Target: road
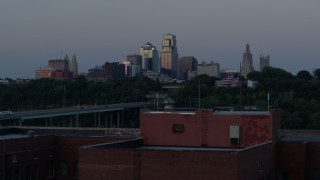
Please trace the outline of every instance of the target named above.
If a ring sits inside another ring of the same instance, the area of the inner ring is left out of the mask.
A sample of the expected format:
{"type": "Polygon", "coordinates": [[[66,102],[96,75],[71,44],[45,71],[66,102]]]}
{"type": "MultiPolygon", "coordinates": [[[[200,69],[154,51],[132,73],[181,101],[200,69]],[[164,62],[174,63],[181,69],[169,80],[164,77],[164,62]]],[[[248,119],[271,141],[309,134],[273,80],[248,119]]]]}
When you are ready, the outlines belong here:
{"type": "Polygon", "coordinates": [[[148,104],[147,103],[137,102],[133,103],[129,103],[113,104],[106,105],[90,106],[80,106],[68,108],[50,109],[39,110],[25,111],[13,112],[13,114],[11,115],[4,115],[0,116],[0,122],[1,120],[20,119],[29,119],[42,118],[51,117],[64,116],[82,114],[86,114],[90,113],[101,112],[116,111],[125,109],[134,108],[144,107],[148,104]]]}

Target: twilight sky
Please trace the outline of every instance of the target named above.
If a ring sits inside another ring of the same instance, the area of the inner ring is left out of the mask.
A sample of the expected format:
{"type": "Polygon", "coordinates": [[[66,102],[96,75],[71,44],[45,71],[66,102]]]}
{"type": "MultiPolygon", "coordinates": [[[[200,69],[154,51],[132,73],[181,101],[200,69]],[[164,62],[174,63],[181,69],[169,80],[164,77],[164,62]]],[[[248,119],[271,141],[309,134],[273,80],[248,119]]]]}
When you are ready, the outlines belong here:
{"type": "Polygon", "coordinates": [[[271,66],[282,68],[295,74],[300,70],[312,70],[320,67],[320,0],[314,0],[213,0],[108,0],[14,0],[0,0],[0,78],[34,78],[34,70],[47,65],[47,61],[51,58],[62,57],[66,54],[76,54],[80,72],[85,72],[96,65],[101,65],[107,61],[117,61],[122,62],[128,54],[139,53],[139,49],[145,42],[150,41],[161,52],[161,43],[163,34],[170,33],[175,34],[177,38],[179,56],[194,56],[200,61],[213,61],[220,63],[220,69],[238,69],[246,44],[250,43],[255,69],[259,67],[259,56],[269,54],[271,66]]]}

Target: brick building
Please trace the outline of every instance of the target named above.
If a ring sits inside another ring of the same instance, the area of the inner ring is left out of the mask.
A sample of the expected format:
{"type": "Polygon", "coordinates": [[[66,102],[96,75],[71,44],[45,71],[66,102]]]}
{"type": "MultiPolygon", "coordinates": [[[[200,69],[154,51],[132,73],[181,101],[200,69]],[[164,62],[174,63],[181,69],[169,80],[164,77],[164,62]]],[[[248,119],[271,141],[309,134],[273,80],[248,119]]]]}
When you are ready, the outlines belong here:
{"type": "Polygon", "coordinates": [[[274,129],[278,129],[280,125],[280,115],[279,111],[262,112],[221,112],[201,109],[194,112],[167,112],[141,111],[140,116],[140,126],[142,139],[131,140],[120,142],[89,146],[79,149],[79,175],[80,179],[189,179],[211,179],[214,177],[217,179],[275,179],[275,173],[274,169],[275,159],[274,151],[276,136],[274,129]]]}
{"type": "Polygon", "coordinates": [[[320,130],[283,130],[279,132],[279,142],[277,143],[276,150],[277,164],[276,162],[277,179],[281,179],[286,180],[286,179],[295,180],[305,179],[316,180],[320,179],[320,130]]]}
{"type": "Polygon", "coordinates": [[[117,62],[109,63],[111,62],[106,62],[102,67],[103,70],[107,79],[121,79],[125,78],[125,66],[122,64],[117,62]]]}
{"type": "Polygon", "coordinates": [[[211,110],[196,110],[196,112],[153,112],[151,111],[141,112],[140,117],[140,122],[141,134],[144,140],[145,145],[178,146],[185,146],[198,147],[202,146],[215,147],[248,147],[271,141],[275,138],[276,135],[274,129],[280,129],[280,116],[278,111],[253,111],[249,112],[241,111],[218,111],[214,112],[211,110]]]}
{"type": "Polygon", "coordinates": [[[35,70],[35,77],[36,79],[43,78],[62,79],[71,79],[77,76],[78,74],[78,66],[77,62],[76,57],[77,56],[73,55],[71,60],[70,61],[68,55],[66,55],[64,59],[52,59],[48,60],[48,66],[46,67],[39,68],[35,70]]]}
{"type": "Polygon", "coordinates": [[[0,128],[0,179],[79,179],[83,180],[118,179],[191,179],[258,180],[319,179],[320,175],[320,131],[314,131],[280,130],[280,114],[279,110],[263,111],[216,111],[203,109],[192,112],[165,112],[144,110],[140,111],[140,136],[135,133],[129,135],[126,131],[122,134],[118,131],[106,129],[58,129],[0,128]]]}
{"type": "Polygon", "coordinates": [[[49,179],[78,179],[78,148],[87,145],[111,142],[119,141],[129,139],[129,137],[123,137],[107,136],[103,133],[91,132],[82,130],[82,134],[77,133],[73,130],[66,131],[57,129],[56,132],[47,132],[45,129],[26,132],[27,130],[24,129],[0,128],[0,180],[10,180],[49,179]],[[57,133],[61,133],[58,136],[57,133]]]}

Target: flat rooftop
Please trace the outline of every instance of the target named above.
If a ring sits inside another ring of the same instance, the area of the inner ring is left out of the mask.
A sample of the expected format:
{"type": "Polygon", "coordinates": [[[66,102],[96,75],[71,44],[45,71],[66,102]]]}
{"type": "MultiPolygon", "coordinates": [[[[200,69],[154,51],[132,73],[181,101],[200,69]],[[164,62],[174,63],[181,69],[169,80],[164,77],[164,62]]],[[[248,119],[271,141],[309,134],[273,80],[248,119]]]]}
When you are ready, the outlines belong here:
{"type": "MultiPolygon", "coordinates": [[[[264,116],[270,115],[270,112],[268,111],[215,111],[214,110],[213,115],[266,115],[264,116]]],[[[186,114],[195,115],[195,111],[166,111],[144,111],[144,113],[155,114],[186,114]]]]}
{"type": "Polygon", "coordinates": [[[297,143],[314,142],[320,142],[320,130],[301,130],[285,129],[282,129],[278,130],[278,138],[280,143],[297,143]]]}
{"type": "Polygon", "coordinates": [[[14,139],[29,138],[29,136],[25,134],[4,134],[0,135],[0,140],[5,140],[14,139]]]}
{"type": "Polygon", "coordinates": [[[182,147],[164,146],[143,146],[136,149],[143,150],[153,150],[170,151],[207,151],[224,152],[236,152],[240,151],[245,148],[227,148],[209,147],[182,147]]]}
{"type": "Polygon", "coordinates": [[[214,152],[238,152],[266,145],[272,143],[272,141],[270,141],[256,145],[249,147],[196,147],[176,146],[155,146],[145,145],[144,146],[142,137],[137,139],[133,139],[115,142],[105,143],[86,146],[83,146],[83,148],[87,148],[108,149],[132,149],[143,150],[147,150],[174,151],[203,151],[209,152],[207,151],[214,152]]]}
{"type": "Polygon", "coordinates": [[[270,112],[268,111],[216,111],[212,114],[217,115],[270,115],[270,112]]]}
{"type": "Polygon", "coordinates": [[[250,149],[265,145],[273,142],[271,141],[270,141],[256,145],[248,147],[235,147],[231,148],[219,147],[183,147],[165,146],[145,146],[139,147],[136,149],[147,150],[151,150],[176,151],[204,151],[223,152],[239,152],[250,149]]]}

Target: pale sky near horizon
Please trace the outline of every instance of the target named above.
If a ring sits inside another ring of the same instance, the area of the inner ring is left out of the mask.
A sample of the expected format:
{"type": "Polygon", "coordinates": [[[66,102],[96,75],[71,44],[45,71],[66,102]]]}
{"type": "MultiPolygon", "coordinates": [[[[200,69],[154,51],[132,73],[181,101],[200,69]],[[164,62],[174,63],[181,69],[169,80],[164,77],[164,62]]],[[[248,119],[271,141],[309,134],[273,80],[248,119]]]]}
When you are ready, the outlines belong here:
{"type": "Polygon", "coordinates": [[[80,72],[84,72],[97,65],[101,65],[108,61],[115,61],[122,62],[128,54],[138,53],[141,46],[149,40],[161,52],[162,35],[168,33],[176,34],[179,56],[195,56],[199,62],[205,61],[207,62],[214,61],[220,64],[220,69],[238,69],[246,44],[250,44],[255,69],[259,69],[259,55],[270,55],[271,66],[282,68],[294,74],[301,70],[311,71],[320,67],[320,4],[320,0],[270,0],[266,1],[258,0],[160,0],[109,0],[105,1],[99,0],[26,0],[0,0],[0,78],[34,78],[34,70],[40,67],[45,67],[49,59],[62,56],[76,54],[80,72]]]}

